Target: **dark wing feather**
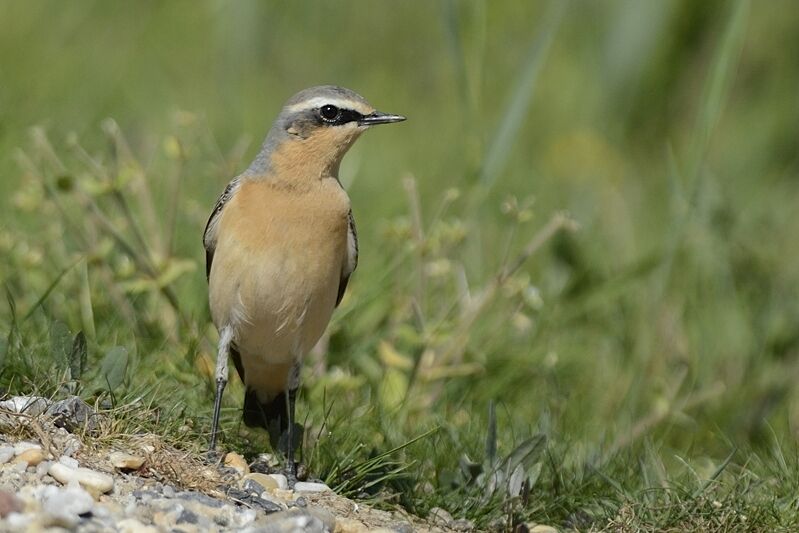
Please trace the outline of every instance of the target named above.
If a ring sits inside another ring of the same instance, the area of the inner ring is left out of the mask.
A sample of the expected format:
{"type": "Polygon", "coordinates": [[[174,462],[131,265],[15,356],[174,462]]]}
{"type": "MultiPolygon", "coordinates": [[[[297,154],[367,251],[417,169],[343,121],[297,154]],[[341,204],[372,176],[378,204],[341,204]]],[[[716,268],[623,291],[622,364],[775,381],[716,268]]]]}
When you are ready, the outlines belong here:
{"type": "Polygon", "coordinates": [[[348,215],[347,261],[343,268],[337,295],[336,307],[340,304],[347,287],[349,279],[357,266],[359,250],[358,245],[357,232],[353,215],[351,209],[348,215]]]}
{"type": "Polygon", "coordinates": [[[234,178],[227,186],[218,199],[207,222],[204,233],[203,239],[204,247],[206,251],[206,274],[208,280],[210,273],[217,241],[216,231],[220,216],[224,207],[236,191],[239,185],[239,178],[234,178]]]}

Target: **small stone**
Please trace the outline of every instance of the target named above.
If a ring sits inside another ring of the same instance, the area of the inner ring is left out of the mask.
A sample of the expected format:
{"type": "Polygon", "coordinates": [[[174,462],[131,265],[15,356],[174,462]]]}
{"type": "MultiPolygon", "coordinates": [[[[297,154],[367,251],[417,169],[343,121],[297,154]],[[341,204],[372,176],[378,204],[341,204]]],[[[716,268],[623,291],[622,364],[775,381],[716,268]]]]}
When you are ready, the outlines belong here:
{"type": "Polygon", "coordinates": [[[99,416],[92,407],[80,398],[76,396],[73,396],[54,403],[47,408],[46,413],[53,417],[53,421],[56,427],[63,428],[70,432],[81,431],[85,430],[90,433],[95,432],[99,426],[99,416]]]}
{"type": "Polygon", "coordinates": [[[70,528],[74,527],[80,520],[81,515],[85,515],[91,512],[94,506],[94,499],[90,494],[81,488],[72,486],[60,489],[52,485],[45,488],[42,500],[42,508],[43,512],[54,520],[55,524],[70,528]]]}
{"type": "Polygon", "coordinates": [[[16,455],[18,455],[28,450],[35,449],[42,449],[40,444],[28,441],[21,441],[14,444],[14,451],[16,455]]]}
{"type": "Polygon", "coordinates": [[[59,459],[59,463],[60,463],[71,468],[75,469],[79,468],[79,462],[75,459],[71,457],[64,455],[62,455],[59,459]]]}
{"type": "Polygon", "coordinates": [[[115,451],[109,454],[109,462],[116,468],[123,470],[138,470],[144,464],[144,458],[124,452],[115,451]]]}
{"type": "Polygon", "coordinates": [[[15,454],[14,448],[9,446],[2,446],[0,449],[0,464],[4,464],[13,458],[15,454]]]}
{"type": "Polygon", "coordinates": [[[39,479],[43,478],[47,474],[52,463],[49,461],[43,461],[37,465],[36,470],[36,477],[39,479]]]}
{"type": "Polygon", "coordinates": [[[435,508],[430,509],[429,516],[433,523],[437,525],[447,527],[453,522],[453,518],[450,513],[443,509],[438,507],[433,507],[435,508]]]}
{"type": "Polygon", "coordinates": [[[15,396],[7,400],[0,402],[0,409],[17,413],[25,413],[31,416],[36,416],[44,412],[47,406],[47,402],[44,398],[32,396],[15,396]]]}
{"type": "Polygon", "coordinates": [[[13,493],[2,490],[0,490],[0,518],[4,518],[13,513],[17,513],[22,511],[24,507],[23,502],[13,493]]]}
{"type": "MultiPolygon", "coordinates": [[[[11,512],[5,519],[5,523],[2,525],[7,527],[9,531],[30,531],[32,530],[37,531],[34,522],[35,518],[33,514],[25,513],[11,512]]],[[[38,530],[44,529],[40,526],[38,530]]]]}
{"type": "Polygon", "coordinates": [[[224,465],[228,467],[232,468],[238,472],[242,476],[249,474],[250,470],[248,465],[244,457],[237,453],[233,452],[230,452],[224,456],[224,465]]]}
{"type": "Polygon", "coordinates": [[[529,533],[558,533],[557,529],[551,526],[539,524],[529,527],[529,533]]]}
{"type": "Polygon", "coordinates": [[[174,488],[170,485],[165,485],[162,490],[162,492],[163,496],[167,498],[171,498],[175,497],[176,492],[174,488]]]}
{"type": "Polygon", "coordinates": [[[159,530],[155,527],[146,525],[133,518],[128,518],[117,522],[116,527],[120,533],[159,533],[159,530]]]}
{"type": "Polygon", "coordinates": [[[24,473],[27,469],[28,465],[26,461],[22,461],[16,462],[16,460],[13,464],[13,471],[17,473],[24,473]]]}
{"type": "Polygon", "coordinates": [[[257,506],[267,514],[281,511],[286,509],[285,504],[272,499],[266,491],[258,497],[249,498],[247,502],[257,506]]]}
{"type": "Polygon", "coordinates": [[[53,463],[48,472],[55,479],[64,484],[68,484],[73,481],[76,481],[86,490],[97,496],[103,493],[108,492],[114,487],[114,481],[112,477],[107,474],[102,473],[86,468],[71,468],[61,463],[53,463]]]}
{"type": "Polygon", "coordinates": [[[245,475],[243,479],[244,484],[245,488],[248,481],[253,482],[262,487],[261,491],[266,490],[272,490],[280,488],[277,481],[271,475],[259,473],[250,473],[245,475]]]}
{"type": "Polygon", "coordinates": [[[15,457],[13,461],[14,463],[25,462],[29,466],[36,466],[44,460],[44,451],[40,448],[30,448],[20,453],[15,457]]]}
{"type": "Polygon", "coordinates": [[[294,492],[326,492],[331,490],[327,485],[323,483],[305,482],[297,482],[294,487],[294,492]]]}
{"type": "Polygon", "coordinates": [[[277,484],[277,488],[282,489],[288,489],[288,481],[286,476],[281,474],[269,474],[268,476],[275,480],[277,484]]]}

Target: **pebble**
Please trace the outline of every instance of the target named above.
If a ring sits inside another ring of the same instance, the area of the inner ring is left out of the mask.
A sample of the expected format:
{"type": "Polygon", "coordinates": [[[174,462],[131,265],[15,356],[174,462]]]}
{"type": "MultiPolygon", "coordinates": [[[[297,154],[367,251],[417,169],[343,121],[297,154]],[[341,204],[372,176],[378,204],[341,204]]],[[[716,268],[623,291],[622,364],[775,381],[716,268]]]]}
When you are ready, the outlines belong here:
{"type": "Polygon", "coordinates": [[[89,433],[95,432],[99,426],[100,415],[94,411],[93,407],[88,404],[76,395],[62,400],[58,401],[47,407],[46,413],[52,417],[54,424],[58,427],[63,428],[71,432],[80,431],[84,430],[89,433]]]}
{"type": "Polygon", "coordinates": [[[539,524],[533,526],[529,529],[529,533],[558,533],[557,529],[551,526],[539,524]]]}
{"type": "Polygon", "coordinates": [[[288,481],[286,476],[282,474],[269,474],[269,478],[270,476],[277,484],[277,488],[282,489],[288,489],[288,481]]]}
{"type": "Polygon", "coordinates": [[[294,487],[294,492],[321,492],[332,491],[327,485],[323,483],[307,482],[297,482],[294,487]]]}
{"type": "Polygon", "coordinates": [[[31,396],[15,396],[7,400],[0,402],[0,409],[19,413],[23,412],[31,416],[36,416],[44,412],[47,406],[47,402],[44,398],[31,396]]]}
{"type": "Polygon", "coordinates": [[[75,459],[71,457],[64,455],[62,455],[59,459],[59,463],[60,463],[71,468],[77,469],[79,466],[79,462],[75,459]]]}
{"type": "Polygon", "coordinates": [[[0,464],[4,464],[13,458],[15,454],[14,448],[10,446],[2,446],[0,449],[0,464]]]}
{"type": "Polygon", "coordinates": [[[437,507],[432,507],[429,512],[429,517],[436,525],[447,527],[453,522],[453,518],[449,512],[441,508],[437,507]]]}
{"type": "Polygon", "coordinates": [[[8,515],[5,519],[5,526],[7,526],[9,531],[25,531],[36,530],[32,527],[35,519],[34,515],[27,513],[26,514],[14,512],[8,515]]]}
{"type": "Polygon", "coordinates": [[[43,461],[37,465],[36,470],[36,477],[39,479],[43,478],[47,474],[52,463],[49,461],[43,461]]]}
{"type": "Polygon", "coordinates": [[[13,462],[17,463],[22,462],[26,463],[29,466],[36,466],[44,460],[44,451],[39,447],[34,448],[30,448],[25,450],[20,453],[14,458],[13,462]]]}
{"type": "Polygon", "coordinates": [[[14,445],[14,451],[16,455],[19,455],[26,451],[33,449],[37,449],[41,450],[41,446],[37,443],[26,441],[20,441],[14,445]]]}
{"type": "Polygon", "coordinates": [[[232,468],[237,471],[241,476],[249,474],[250,470],[248,465],[244,457],[237,453],[233,452],[230,452],[225,455],[224,460],[224,465],[228,467],[232,468]]]}
{"type": "Polygon", "coordinates": [[[43,490],[42,501],[42,511],[51,518],[50,524],[71,528],[75,527],[81,519],[81,515],[85,515],[91,512],[94,506],[94,499],[90,494],[80,487],[70,486],[63,488],[59,488],[52,485],[46,485],[43,490]]]}
{"type": "Polygon", "coordinates": [[[108,492],[114,487],[114,480],[110,475],[102,473],[86,468],[72,468],[60,463],[53,463],[48,471],[49,475],[64,484],[68,484],[72,481],[77,481],[83,488],[96,495],[108,492]]]}
{"type": "Polygon", "coordinates": [[[259,492],[265,490],[272,490],[280,488],[277,480],[274,479],[271,475],[259,473],[250,473],[244,476],[242,485],[246,490],[248,482],[253,482],[262,488],[259,492]]]}
{"type": "Polygon", "coordinates": [[[109,462],[116,468],[123,470],[138,470],[144,463],[144,458],[142,457],[119,451],[116,451],[109,454],[109,462]]]}

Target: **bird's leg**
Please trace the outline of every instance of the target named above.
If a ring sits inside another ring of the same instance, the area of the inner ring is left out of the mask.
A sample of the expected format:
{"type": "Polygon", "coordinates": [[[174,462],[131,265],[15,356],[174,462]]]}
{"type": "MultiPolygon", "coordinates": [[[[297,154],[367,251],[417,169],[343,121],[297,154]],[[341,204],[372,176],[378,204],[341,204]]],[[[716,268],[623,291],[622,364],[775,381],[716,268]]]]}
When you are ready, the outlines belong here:
{"type": "Polygon", "coordinates": [[[222,396],[228,380],[228,358],[233,335],[230,326],[226,326],[220,333],[215,375],[216,379],[216,391],[212,422],[212,427],[209,450],[213,452],[215,450],[218,433],[219,420],[221,407],[222,396]]]}
{"type": "Polygon", "coordinates": [[[288,423],[287,432],[287,449],[286,454],[288,465],[287,477],[291,487],[297,480],[297,465],[294,459],[294,426],[296,395],[297,388],[293,388],[286,391],[287,407],[287,419],[288,423]]]}

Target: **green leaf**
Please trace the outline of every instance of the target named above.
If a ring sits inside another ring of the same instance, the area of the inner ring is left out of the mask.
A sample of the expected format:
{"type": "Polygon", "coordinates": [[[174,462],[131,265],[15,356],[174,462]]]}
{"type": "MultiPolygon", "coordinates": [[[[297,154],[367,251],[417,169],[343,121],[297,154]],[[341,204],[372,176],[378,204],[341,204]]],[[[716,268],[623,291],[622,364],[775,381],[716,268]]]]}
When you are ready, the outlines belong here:
{"type": "Polygon", "coordinates": [[[74,338],[71,351],[69,357],[70,378],[74,380],[80,379],[85,371],[87,355],[87,344],[85,334],[81,330],[74,338]]]}
{"type": "Polygon", "coordinates": [[[524,441],[512,451],[504,461],[502,466],[502,470],[509,473],[513,471],[520,465],[526,470],[530,469],[538,462],[541,455],[545,448],[546,440],[546,436],[542,434],[538,434],[524,441]]]}
{"type": "Polygon", "coordinates": [[[126,348],[118,346],[108,351],[101,364],[100,374],[108,386],[109,390],[113,391],[119,387],[124,381],[127,369],[129,356],[126,348]]]}
{"type": "Polygon", "coordinates": [[[56,365],[60,368],[68,367],[70,359],[70,354],[72,349],[73,339],[72,335],[67,325],[60,321],[56,320],[52,325],[50,331],[50,337],[51,353],[56,365]]]}

